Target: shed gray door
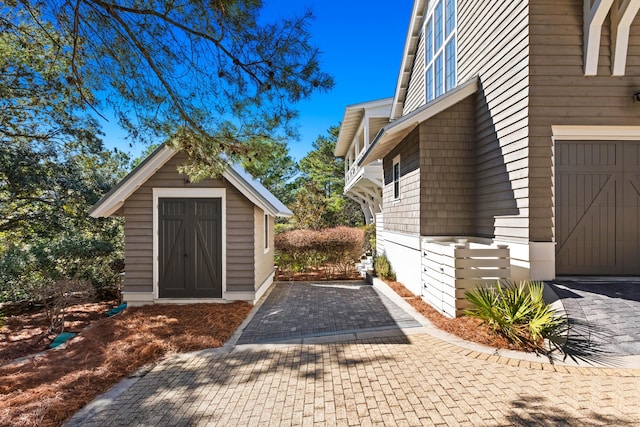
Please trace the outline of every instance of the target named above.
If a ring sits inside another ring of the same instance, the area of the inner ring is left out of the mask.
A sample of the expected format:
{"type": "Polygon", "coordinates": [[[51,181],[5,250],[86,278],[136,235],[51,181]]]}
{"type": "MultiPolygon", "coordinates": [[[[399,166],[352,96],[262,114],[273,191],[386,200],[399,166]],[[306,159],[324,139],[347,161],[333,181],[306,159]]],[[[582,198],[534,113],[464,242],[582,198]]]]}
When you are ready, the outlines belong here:
{"type": "Polygon", "coordinates": [[[159,298],[222,298],[222,253],[221,236],[222,230],[221,199],[197,199],[165,198],[159,200],[159,298]]]}
{"type": "Polygon", "coordinates": [[[572,141],[556,143],[556,176],[555,180],[556,198],[556,267],[558,275],[640,275],[640,141],[572,141]]]}

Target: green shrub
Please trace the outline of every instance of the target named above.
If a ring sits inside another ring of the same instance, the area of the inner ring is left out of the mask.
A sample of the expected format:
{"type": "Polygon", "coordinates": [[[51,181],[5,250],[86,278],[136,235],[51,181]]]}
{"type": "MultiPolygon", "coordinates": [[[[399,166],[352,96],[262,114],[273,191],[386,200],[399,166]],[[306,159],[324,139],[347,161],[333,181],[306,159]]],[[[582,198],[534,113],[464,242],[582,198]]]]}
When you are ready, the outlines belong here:
{"type": "Polygon", "coordinates": [[[388,259],[385,254],[381,254],[383,255],[376,256],[374,260],[374,267],[375,273],[379,278],[395,281],[396,279],[396,275],[392,268],[390,263],[388,259]]]}
{"type": "Polygon", "coordinates": [[[466,310],[465,314],[481,319],[487,325],[510,341],[531,349],[540,350],[544,349],[544,339],[555,336],[564,327],[564,319],[556,314],[543,299],[543,292],[544,284],[540,282],[523,281],[518,284],[510,281],[497,281],[495,286],[479,287],[473,291],[465,293],[466,298],[473,304],[473,308],[466,310]]]}
{"type": "Polygon", "coordinates": [[[0,302],[7,301],[38,300],[42,298],[42,290],[54,283],[90,283],[97,293],[119,294],[120,272],[117,268],[117,259],[121,258],[121,251],[110,241],[79,235],[64,235],[54,239],[37,241],[28,246],[10,245],[0,257],[0,302]]]}
{"type": "Polygon", "coordinates": [[[371,255],[375,254],[376,250],[376,224],[368,224],[363,227],[365,235],[364,250],[365,253],[371,255]]]}

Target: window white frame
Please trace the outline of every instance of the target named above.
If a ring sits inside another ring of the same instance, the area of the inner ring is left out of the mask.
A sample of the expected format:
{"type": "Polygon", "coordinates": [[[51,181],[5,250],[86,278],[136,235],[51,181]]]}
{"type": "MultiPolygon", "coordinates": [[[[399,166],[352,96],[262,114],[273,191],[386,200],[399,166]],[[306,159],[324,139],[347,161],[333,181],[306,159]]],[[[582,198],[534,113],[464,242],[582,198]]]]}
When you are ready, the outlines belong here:
{"type": "Polygon", "coordinates": [[[401,175],[400,154],[393,159],[392,166],[392,181],[393,201],[399,201],[401,197],[401,187],[400,185],[401,175]]]}
{"type": "Polygon", "coordinates": [[[153,296],[154,300],[159,300],[159,198],[183,198],[187,199],[196,198],[217,198],[221,199],[221,206],[222,222],[221,227],[222,233],[221,237],[222,255],[222,295],[224,299],[226,291],[226,192],[226,188],[153,188],[153,280],[153,296]]]}
{"type": "Polygon", "coordinates": [[[456,0],[435,0],[428,3],[425,13],[426,18],[424,22],[423,34],[425,38],[425,97],[427,103],[434,99],[455,88],[457,84],[457,19],[456,0]]]}

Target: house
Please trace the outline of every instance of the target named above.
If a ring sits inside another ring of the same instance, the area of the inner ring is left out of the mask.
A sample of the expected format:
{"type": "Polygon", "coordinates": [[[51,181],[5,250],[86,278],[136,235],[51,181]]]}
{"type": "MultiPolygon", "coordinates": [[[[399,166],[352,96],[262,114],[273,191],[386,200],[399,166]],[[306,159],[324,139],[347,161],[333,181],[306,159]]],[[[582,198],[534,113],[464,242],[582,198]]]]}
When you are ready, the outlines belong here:
{"type": "MultiPolygon", "coordinates": [[[[515,279],[549,280],[562,275],[640,275],[640,35],[639,0],[546,0],[526,1],[415,0],[388,122],[366,146],[356,163],[359,168],[383,162],[382,205],[378,239],[398,276],[416,295],[432,292],[434,276],[427,272],[427,245],[484,245],[488,248],[509,248],[508,277],[515,279]]],[[[461,309],[465,288],[441,289],[454,303],[438,309],[451,316],[461,309]]],[[[437,261],[441,274],[447,273],[444,261],[437,261]]],[[[346,133],[351,123],[340,129],[346,133]]],[[[454,265],[453,277],[460,273],[454,265]]]]}
{"type": "Polygon", "coordinates": [[[163,144],[157,149],[107,194],[93,206],[89,213],[93,217],[123,216],[125,220],[125,273],[123,287],[123,300],[131,306],[158,303],[181,303],[243,300],[255,302],[272,284],[274,276],[274,216],[291,217],[291,212],[259,183],[238,166],[229,165],[221,177],[193,183],[177,171],[177,167],[185,161],[185,154],[163,144]]]}
{"type": "Polygon", "coordinates": [[[344,194],[359,204],[363,212],[366,224],[370,224],[374,222],[376,214],[380,213],[382,209],[382,160],[373,161],[364,166],[359,166],[358,164],[380,129],[389,122],[392,98],[387,98],[353,105],[346,107],[334,153],[335,157],[344,157],[345,176],[344,194]]]}

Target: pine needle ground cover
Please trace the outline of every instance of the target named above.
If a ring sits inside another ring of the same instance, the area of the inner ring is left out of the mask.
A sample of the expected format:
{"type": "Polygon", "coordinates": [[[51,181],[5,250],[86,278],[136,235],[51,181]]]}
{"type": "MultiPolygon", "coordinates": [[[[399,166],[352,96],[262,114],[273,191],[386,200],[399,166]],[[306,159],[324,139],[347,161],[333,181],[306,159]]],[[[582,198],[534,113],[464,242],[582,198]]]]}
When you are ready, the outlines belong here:
{"type": "Polygon", "coordinates": [[[421,297],[415,295],[411,292],[401,283],[392,281],[385,281],[394,291],[412,306],[435,326],[443,331],[459,337],[465,340],[497,348],[524,351],[531,351],[526,346],[515,343],[509,341],[486,325],[480,319],[468,316],[463,316],[451,319],[444,316],[428,304],[423,301],[421,297]]]}
{"type": "MultiPolygon", "coordinates": [[[[47,350],[57,334],[48,332],[50,322],[46,315],[42,306],[31,304],[21,304],[21,306],[8,308],[4,306],[3,314],[7,312],[3,323],[0,327],[0,366],[22,357],[47,350]]],[[[111,301],[80,301],[71,305],[65,309],[65,332],[79,333],[86,326],[106,316],[107,310],[118,304],[117,300],[111,301]]]]}
{"type": "Polygon", "coordinates": [[[64,349],[48,351],[46,355],[17,364],[0,367],[0,425],[25,426],[53,426],[61,424],[94,398],[142,367],[156,362],[165,355],[222,346],[247,316],[252,306],[244,301],[228,304],[156,305],[126,309],[121,315],[99,320],[79,336],[68,342],[64,349]]]}

